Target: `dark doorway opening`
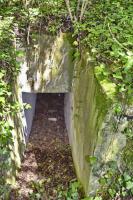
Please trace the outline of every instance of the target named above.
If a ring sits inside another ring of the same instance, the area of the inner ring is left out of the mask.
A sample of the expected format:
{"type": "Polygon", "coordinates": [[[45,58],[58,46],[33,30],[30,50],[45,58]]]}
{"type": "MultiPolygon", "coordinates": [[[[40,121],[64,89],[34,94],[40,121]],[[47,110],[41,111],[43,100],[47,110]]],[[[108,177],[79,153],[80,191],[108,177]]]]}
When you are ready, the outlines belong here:
{"type": "Polygon", "coordinates": [[[36,108],[33,126],[32,127],[32,132],[36,133],[37,132],[43,131],[43,134],[51,134],[57,136],[68,143],[68,138],[65,124],[64,115],[64,98],[65,94],[52,94],[47,93],[43,94],[39,94],[37,95],[36,108]],[[36,128],[36,132],[35,130],[36,128]]]}

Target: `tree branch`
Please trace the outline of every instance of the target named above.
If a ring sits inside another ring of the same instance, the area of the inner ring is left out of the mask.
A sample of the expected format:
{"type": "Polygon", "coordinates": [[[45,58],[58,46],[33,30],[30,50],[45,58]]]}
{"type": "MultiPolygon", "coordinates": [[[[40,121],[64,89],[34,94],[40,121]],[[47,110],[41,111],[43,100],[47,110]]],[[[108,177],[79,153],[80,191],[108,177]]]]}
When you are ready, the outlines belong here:
{"type": "Polygon", "coordinates": [[[73,22],[73,16],[71,10],[70,4],[69,0],[65,0],[65,1],[69,15],[72,22],[73,22]]]}
{"type": "Polygon", "coordinates": [[[82,4],[80,16],[80,21],[82,21],[83,16],[85,12],[87,6],[89,2],[89,0],[84,0],[82,4]]]}
{"type": "Polygon", "coordinates": [[[77,21],[78,19],[78,14],[81,2],[81,0],[78,0],[76,12],[77,21]]]}

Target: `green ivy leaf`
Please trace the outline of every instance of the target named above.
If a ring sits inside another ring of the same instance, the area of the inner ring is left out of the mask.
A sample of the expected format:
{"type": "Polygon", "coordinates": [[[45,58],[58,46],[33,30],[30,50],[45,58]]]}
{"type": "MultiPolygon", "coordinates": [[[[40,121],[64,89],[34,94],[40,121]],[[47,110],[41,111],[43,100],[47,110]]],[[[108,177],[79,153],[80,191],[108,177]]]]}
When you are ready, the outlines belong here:
{"type": "Polygon", "coordinates": [[[0,97],[0,103],[5,104],[5,97],[0,97]]]}
{"type": "Polygon", "coordinates": [[[128,181],[127,183],[126,181],[126,188],[129,190],[133,188],[133,182],[132,181],[128,181]]]}
{"type": "Polygon", "coordinates": [[[108,191],[111,197],[113,198],[115,196],[116,192],[115,190],[110,188],[108,191]]]}
{"type": "Polygon", "coordinates": [[[131,180],[131,177],[126,173],[125,172],[123,176],[125,181],[127,181],[131,180]]]}
{"type": "Polygon", "coordinates": [[[87,155],[86,157],[85,155],[85,160],[92,165],[96,163],[97,162],[97,158],[95,156],[91,156],[87,155]]]}

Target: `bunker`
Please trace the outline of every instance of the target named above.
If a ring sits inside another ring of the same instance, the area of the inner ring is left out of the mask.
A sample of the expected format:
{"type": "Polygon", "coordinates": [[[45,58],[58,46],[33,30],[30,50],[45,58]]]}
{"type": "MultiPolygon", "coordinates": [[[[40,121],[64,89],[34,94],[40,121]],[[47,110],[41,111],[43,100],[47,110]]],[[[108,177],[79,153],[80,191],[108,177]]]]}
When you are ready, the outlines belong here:
{"type": "MultiPolygon", "coordinates": [[[[53,111],[50,115],[46,115],[49,110],[54,110],[53,107],[55,99],[57,100],[57,105],[62,102],[61,107],[64,124],[63,126],[67,129],[67,134],[72,153],[73,161],[77,177],[83,186],[84,190],[87,195],[93,195],[99,186],[99,182],[98,181],[101,173],[104,173],[107,169],[107,163],[111,161],[120,161],[120,156],[119,152],[123,149],[126,144],[126,139],[120,128],[118,132],[114,134],[111,128],[111,125],[114,119],[112,111],[112,102],[111,97],[115,92],[115,87],[105,79],[102,83],[98,76],[98,72],[94,66],[93,61],[88,50],[83,49],[80,58],[74,59],[74,53],[72,41],[69,35],[61,33],[57,36],[39,35],[31,46],[22,49],[26,55],[21,60],[21,71],[18,80],[16,91],[20,102],[29,103],[32,107],[31,109],[22,111],[22,115],[17,117],[21,123],[18,131],[18,123],[16,127],[15,140],[16,144],[15,148],[16,156],[14,160],[20,160],[20,152],[16,151],[24,144],[22,142],[27,143],[31,131],[36,129],[32,125],[34,124],[33,121],[36,117],[36,108],[44,104],[40,109],[52,106],[50,107],[42,117],[47,116],[47,123],[41,123],[39,127],[43,127],[44,131],[47,124],[55,124],[58,122],[58,118],[53,111]],[[92,166],[90,162],[92,158],[98,160],[92,166]],[[46,105],[51,102],[54,102],[50,106],[46,105]],[[18,135],[21,136],[21,140],[18,140],[18,135]],[[42,103],[40,105],[40,98],[42,103]],[[101,166],[105,166],[102,169],[101,166]]],[[[123,122],[119,123],[121,127],[123,122]]],[[[39,137],[36,133],[36,139],[39,137]]],[[[56,110],[59,110],[58,105],[56,110]]]]}

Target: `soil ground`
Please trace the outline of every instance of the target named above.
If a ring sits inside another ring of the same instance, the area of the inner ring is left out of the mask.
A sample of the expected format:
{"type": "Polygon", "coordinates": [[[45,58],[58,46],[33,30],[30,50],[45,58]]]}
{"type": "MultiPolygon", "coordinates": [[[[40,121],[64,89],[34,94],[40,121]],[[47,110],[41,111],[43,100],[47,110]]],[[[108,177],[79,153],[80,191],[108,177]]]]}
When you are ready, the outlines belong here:
{"type": "MultiPolygon", "coordinates": [[[[17,179],[17,186],[16,190],[12,192],[11,200],[26,200],[31,199],[28,194],[39,190],[46,194],[44,196],[42,199],[47,200],[54,200],[58,199],[57,195],[59,188],[64,188],[64,189],[68,188],[69,182],[76,179],[72,158],[71,151],[69,143],[66,129],[64,121],[64,94],[38,94],[36,106],[36,110],[31,133],[27,147],[25,152],[25,156],[22,163],[22,167],[17,179]]],[[[37,199],[33,197],[32,199],[37,199]]]]}

